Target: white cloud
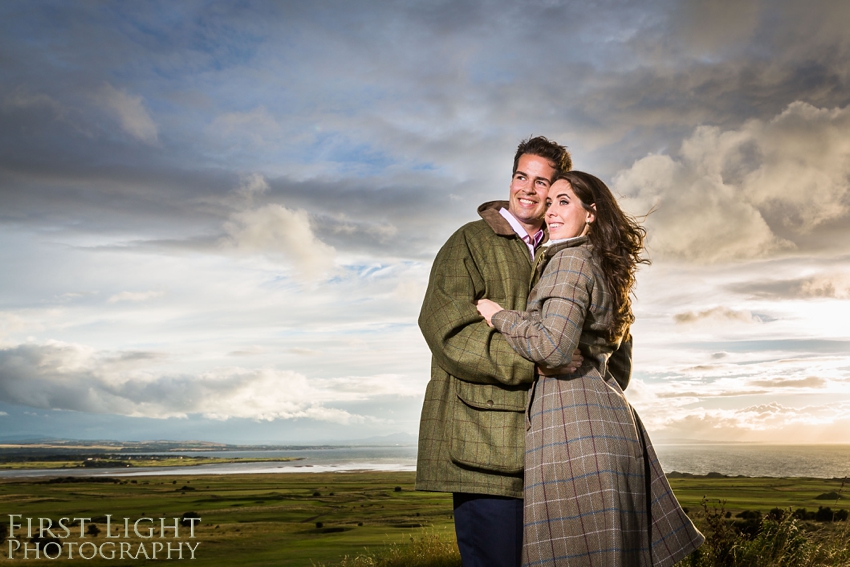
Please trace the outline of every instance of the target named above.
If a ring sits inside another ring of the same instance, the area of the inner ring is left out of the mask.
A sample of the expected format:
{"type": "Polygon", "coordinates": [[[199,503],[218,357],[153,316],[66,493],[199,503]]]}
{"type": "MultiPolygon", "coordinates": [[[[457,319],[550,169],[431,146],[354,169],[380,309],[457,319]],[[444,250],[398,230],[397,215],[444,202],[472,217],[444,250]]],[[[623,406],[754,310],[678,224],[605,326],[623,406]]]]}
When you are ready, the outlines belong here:
{"type": "Polygon", "coordinates": [[[237,250],[246,252],[263,254],[273,259],[283,259],[294,267],[293,275],[297,278],[306,279],[317,278],[334,267],[335,249],[317,238],[312,230],[308,213],[299,209],[290,209],[278,204],[269,204],[262,207],[235,212],[223,226],[229,236],[228,244],[237,250]]]}
{"type": "Polygon", "coordinates": [[[157,127],[145,106],[141,96],[134,96],[115,88],[110,83],[104,83],[96,96],[97,101],[104,105],[107,111],[118,120],[121,127],[125,132],[138,140],[148,144],[156,144],[158,140],[158,132],[157,127]]]}
{"type": "Polygon", "coordinates": [[[156,355],[145,354],[111,357],[80,345],[52,341],[44,344],[26,344],[0,350],[0,397],[4,402],[43,409],[57,409],[153,418],[184,417],[197,414],[213,419],[243,418],[261,420],[305,418],[338,423],[380,422],[377,418],[353,414],[326,404],[368,399],[372,395],[397,393],[394,376],[366,377],[360,385],[356,377],[309,381],[303,374],[270,368],[250,369],[235,367],[218,368],[195,376],[154,375],[140,367],[156,355]]]}
{"type": "Polygon", "coordinates": [[[124,291],[109,297],[107,301],[109,303],[126,302],[143,302],[152,299],[164,296],[166,294],[161,291],[156,291],[136,292],[124,291]]]}
{"type": "MultiPolygon", "coordinates": [[[[640,214],[656,208],[645,222],[650,231],[650,249],[666,257],[700,261],[715,261],[765,257],[805,247],[835,248],[834,235],[818,239],[817,231],[843,219],[850,219],[850,136],[850,108],[819,109],[802,102],[794,102],[770,121],[749,120],[738,130],[722,130],[716,127],[700,126],[682,144],[679,156],[651,155],[638,161],[615,177],[613,189],[625,195],[624,206],[634,213],[640,214]]],[[[846,227],[838,233],[847,236],[846,227]]]]}

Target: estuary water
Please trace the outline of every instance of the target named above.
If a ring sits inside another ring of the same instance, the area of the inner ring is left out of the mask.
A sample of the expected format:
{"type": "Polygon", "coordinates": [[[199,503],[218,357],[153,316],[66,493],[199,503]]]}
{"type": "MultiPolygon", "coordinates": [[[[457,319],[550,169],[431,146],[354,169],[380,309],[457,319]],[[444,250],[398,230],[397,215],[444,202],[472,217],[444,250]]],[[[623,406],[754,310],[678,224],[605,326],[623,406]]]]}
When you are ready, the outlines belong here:
{"type": "MultiPolygon", "coordinates": [[[[0,478],[23,477],[90,476],[132,476],[175,475],[335,472],[372,471],[415,471],[417,446],[359,446],[322,448],[254,451],[171,452],[167,455],[204,456],[234,458],[294,458],[299,460],[250,463],[234,463],[176,467],[28,470],[0,470],[0,478]]],[[[665,473],[676,472],[702,475],[713,472],[734,476],[841,478],[850,477],[850,444],[832,445],[762,445],[742,444],[659,444],[655,446],[665,473]]]]}

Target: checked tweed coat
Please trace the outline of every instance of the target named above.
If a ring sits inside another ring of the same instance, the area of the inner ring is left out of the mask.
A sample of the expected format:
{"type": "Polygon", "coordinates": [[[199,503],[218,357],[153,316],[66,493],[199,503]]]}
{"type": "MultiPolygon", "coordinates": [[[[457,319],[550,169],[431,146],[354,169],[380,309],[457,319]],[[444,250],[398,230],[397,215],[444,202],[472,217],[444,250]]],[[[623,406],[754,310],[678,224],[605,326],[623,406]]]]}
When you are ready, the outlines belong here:
{"type": "Polygon", "coordinates": [[[517,354],[499,333],[485,324],[472,302],[485,296],[514,309],[524,309],[530,288],[531,260],[527,247],[497,210],[509,206],[505,200],[483,204],[479,209],[482,220],[466,224],[450,237],[435,259],[419,319],[420,328],[432,354],[431,379],[427,387],[421,417],[417,463],[416,489],[430,491],[475,493],[522,498],[525,424],[527,392],[534,378],[534,364],[517,354]]]}
{"type": "Polygon", "coordinates": [[[605,378],[610,355],[619,346],[608,341],[606,331],[613,317],[612,302],[604,283],[603,275],[584,236],[555,243],[539,254],[535,272],[543,272],[529,297],[527,312],[500,311],[491,319],[513,348],[526,358],[553,368],[567,362],[578,344],[586,359],[581,368],[569,376],[541,377],[532,390],[526,439],[523,565],[528,566],[560,566],[641,567],[673,565],[701,545],[704,539],[678,504],[663,473],[647,433],[616,380],[605,378]]]}

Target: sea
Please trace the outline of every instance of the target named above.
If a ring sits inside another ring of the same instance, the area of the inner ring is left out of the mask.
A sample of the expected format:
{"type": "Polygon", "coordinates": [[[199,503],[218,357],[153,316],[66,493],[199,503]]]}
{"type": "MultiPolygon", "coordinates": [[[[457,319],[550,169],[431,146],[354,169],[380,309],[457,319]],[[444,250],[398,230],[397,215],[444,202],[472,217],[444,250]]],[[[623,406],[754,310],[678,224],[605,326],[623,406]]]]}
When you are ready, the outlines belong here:
{"type": "MultiPolygon", "coordinates": [[[[336,447],[253,451],[171,452],[167,455],[203,456],[233,458],[296,458],[290,461],[268,461],[252,463],[229,463],[192,466],[135,468],[0,470],[0,478],[78,476],[140,477],[158,475],[246,474],[376,471],[415,471],[417,446],[397,446],[372,446],[336,447]]],[[[810,445],[785,445],[681,443],[654,445],[665,473],[677,472],[698,475],[716,473],[731,476],[774,477],[850,478],[850,444],[810,445]]]]}

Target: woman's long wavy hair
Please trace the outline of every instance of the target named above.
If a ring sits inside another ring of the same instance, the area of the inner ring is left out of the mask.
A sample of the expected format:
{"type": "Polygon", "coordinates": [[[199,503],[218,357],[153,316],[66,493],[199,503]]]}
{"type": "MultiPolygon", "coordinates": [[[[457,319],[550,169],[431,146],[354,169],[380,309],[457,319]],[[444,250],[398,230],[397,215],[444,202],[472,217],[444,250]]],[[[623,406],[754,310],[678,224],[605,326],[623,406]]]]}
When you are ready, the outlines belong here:
{"type": "Polygon", "coordinates": [[[613,299],[615,317],[609,332],[609,339],[615,341],[621,339],[627,332],[634,318],[631,308],[631,296],[638,264],[649,264],[650,260],[642,256],[646,231],[636,220],[623,212],[608,187],[598,178],[588,173],[577,171],[560,173],[552,182],[562,179],[570,183],[574,193],[580,200],[584,209],[595,214],[595,220],[591,225],[587,235],[605,277],[606,288],[613,299]],[[595,210],[590,207],[595,204],[595,210]]]}

